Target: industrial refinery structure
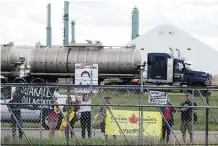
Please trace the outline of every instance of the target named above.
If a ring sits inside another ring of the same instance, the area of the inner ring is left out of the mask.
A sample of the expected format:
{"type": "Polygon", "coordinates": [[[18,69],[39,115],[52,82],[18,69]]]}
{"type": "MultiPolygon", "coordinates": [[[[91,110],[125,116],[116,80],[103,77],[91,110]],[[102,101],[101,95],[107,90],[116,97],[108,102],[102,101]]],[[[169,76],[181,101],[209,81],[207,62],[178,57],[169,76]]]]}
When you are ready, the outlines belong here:
{"type": "MultiPolygon", "coordinates": [[[[191,44],[195,41],[174,27],[161,26],[148,32],[148,34],[139,36],[139,10],[135,7],[132,12],[132,31],[131,42],[124,46],[118,47],[105,46],[98,41],[94,43],[91,41],[87,41],[87,43],[76,43],[75,38],[75,21],[71,21],[71,29],[72,39],[69,44],[69,1],[64,1],[64,32],[63,36],[64,36],[63,44],[57,45],[52,45],[51,7],[48,3],[48,16],[46,31],[46,46],[41,45],[41,43],[37,43],[36,46],[24,46],[29,49],[31,53],[20,58],[19,51],[13,43],[6,44],[1,47],[2,55],[1,61],[2,66],[1,67],[2,75],[6,78],[5,82],[43,82],[41,83],[50,82],[57,82],[59,78],[74,78],[75,74],[75,63],[93,63],[98,64],[99,78],[99,83],[105,79],[113,77],[119,78],[124,80],[125,84],[129,84],[134,77],[139,77],[139,72],[138,67],[144,63],[147,63],[147,70],[148,74],[146,77],[157,83],[173,85],[176,81],[181,85],[190,85],[203,86],[211,84],[212,77],[210,73],[209,74],[210,70],[217,71],[216,69],[207,69],[209,72],[205,72],[205,68],[209,66],[210,61],[206,61],[199,58],[192,60],[196,53],[190,53],[188,59],[198,64],[201,60],[201,66],[205,67],[198,71],[190,69],[190,61],[187,65],[187,57],[184,50],[187,49],[193,51],[197,51],[198,48],[203,50],[203,54],[207,54],[204,50],[205,46],[201,46],[197,43],[191,44]],[[24,64],[29,71],[26,75],[20,76],[20,66],[24,64]],[[169,73],[168,67],[171,63],[172,72],[169,73]],[[173,73],[176,73],[180,79],[176,78],[174,79],[173,73]],[[179,51],[178,58],[174,51],[175,50],[179,51]],[[182,71],[181,64],[184,68],[185,72],[182,71]],[[170,48],[172,52],[168,53],[170,48]],[[184,78],[186,76],[190,78],[184,78]],[[158,60],[157,58],[162,58],[158,60]]],[[[211,56],[212,61],[215,62],[216,52],[214,50],[211,56]]]]}

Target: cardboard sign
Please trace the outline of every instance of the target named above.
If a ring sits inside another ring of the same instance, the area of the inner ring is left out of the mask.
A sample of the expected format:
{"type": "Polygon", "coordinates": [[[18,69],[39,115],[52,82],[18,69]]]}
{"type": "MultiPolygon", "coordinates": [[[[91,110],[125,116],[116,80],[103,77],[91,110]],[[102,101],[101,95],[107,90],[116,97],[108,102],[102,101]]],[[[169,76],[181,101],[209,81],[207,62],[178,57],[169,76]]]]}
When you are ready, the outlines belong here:
{"type": "Polygon", "coordinates": [[[162,104],[166,104],[167,102],[167,100],[168,96],[166,92],[154,91],[149,91],[149,97],[148,101],[149,103],[162,104]]]}

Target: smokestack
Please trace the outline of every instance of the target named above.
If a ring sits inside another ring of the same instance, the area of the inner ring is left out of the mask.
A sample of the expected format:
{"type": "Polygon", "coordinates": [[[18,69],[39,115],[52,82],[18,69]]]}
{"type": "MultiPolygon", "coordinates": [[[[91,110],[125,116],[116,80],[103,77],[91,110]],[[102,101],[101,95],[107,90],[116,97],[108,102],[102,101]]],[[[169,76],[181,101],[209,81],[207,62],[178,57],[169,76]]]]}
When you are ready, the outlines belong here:
{"type": "Polygon", "coordinates": [[[72,36],[71,43],[75,43],[75,21],[72,21],[71,24],[71,30],[72,36]]]}
{"type": "Polygon", "coordinates": [[[69,36],[68,34],[69,30],[68,32],[69,26],[69,22],[68,24],[69,20],[69,2],[68,1],[64,1],[64,17],[63,15],[64,19],[64,45],[67,45],[69,40],[68,41],[69,36]]]}
{"type": "Polygon", "coordinates": [[[51,36],[52,38],[51,31],[51,4],[49,3],[47,7],[47,24],[46,31],[47,29],[46,40],[46,44],[47,46],[51,45],[51,36]]]}
{"type": "Polygon", "coordinates": [[[138,8],[134,7],[132,13],[132,40],[138,37],[139,35],[139,12],[138,8]]]}

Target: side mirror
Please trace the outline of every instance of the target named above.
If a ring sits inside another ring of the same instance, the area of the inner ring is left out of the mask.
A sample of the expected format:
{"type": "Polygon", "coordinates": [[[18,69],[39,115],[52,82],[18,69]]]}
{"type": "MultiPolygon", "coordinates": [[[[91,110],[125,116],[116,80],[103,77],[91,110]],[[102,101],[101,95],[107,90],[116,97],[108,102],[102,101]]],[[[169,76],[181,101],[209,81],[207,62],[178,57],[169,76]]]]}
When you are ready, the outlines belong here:
{"type": "Polygon", "coordinates": [[[151,61],[147,61],[147,64],[150,65],[151,65],[151,61]]]}

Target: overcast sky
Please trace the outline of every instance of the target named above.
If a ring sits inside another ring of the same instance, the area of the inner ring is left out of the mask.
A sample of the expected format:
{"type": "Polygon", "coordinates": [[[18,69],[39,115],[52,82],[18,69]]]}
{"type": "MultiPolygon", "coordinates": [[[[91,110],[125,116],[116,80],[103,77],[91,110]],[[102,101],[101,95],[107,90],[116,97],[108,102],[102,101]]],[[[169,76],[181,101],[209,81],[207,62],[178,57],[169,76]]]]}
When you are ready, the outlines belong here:
{"type": "MultiPolygon", "coordinates": [[[[106,45],[123,45],[129,42],[131,38],[131,11],[135,4],[139,9],[140,24],[139,33],[142,35],[151,29],[159,25],[166,24],[171,24],[189,33],[201,41],[218,50],[218,0],[143,0],[139,1],[127,0],[123,1],[119,0],[113,1],[100,0],[96,1],[92,0],[69,0],[70,15],[69,17],[70,21],[75,20],[76,24],[75,28],[76,30],[75,34],[76,42],[83,42],[88,39],[93,40],[99,40],[106,45]]],[[[63,16],[64,0],[0,0],[0,44],[12,41],[18,44],[34,45],[38,41],[44,44],[46,43],[46,38],[47,4],[51,2],[52,22],[52,44],[63,44],[63,16]]],[[[71,35],[68,40],[71,41],[71,35]]]]}

